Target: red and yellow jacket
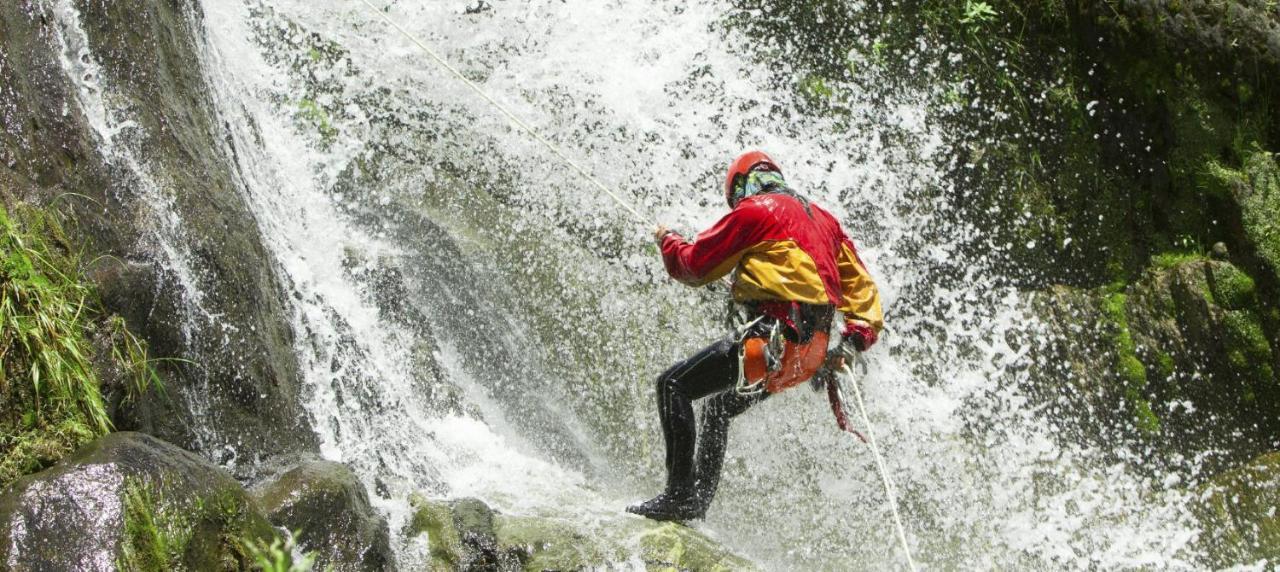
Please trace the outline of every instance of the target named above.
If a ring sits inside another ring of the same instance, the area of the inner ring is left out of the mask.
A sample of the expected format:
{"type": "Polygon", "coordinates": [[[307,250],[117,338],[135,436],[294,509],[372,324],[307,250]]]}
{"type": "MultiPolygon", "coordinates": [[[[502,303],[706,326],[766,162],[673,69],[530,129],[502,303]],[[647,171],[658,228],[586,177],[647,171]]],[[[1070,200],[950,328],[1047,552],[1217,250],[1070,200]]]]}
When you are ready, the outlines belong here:
{"type": "Polygon", "coordinates": [[[737,302],[791,301],[819,305],[833,305],[850,321],[866,322],[878,334],[883,326],[883,313],[878,290],[857,253],[856,249],[834,217],[814,204],[805,205],[793,194],[773,192],[750,196],[741,200],[730,213],[690,242],[672,231],[663,238],[661,248],[666,269],[673,278],[692,286],[701,286],[716,281],[736,268],[732,290],[737,302]]]}

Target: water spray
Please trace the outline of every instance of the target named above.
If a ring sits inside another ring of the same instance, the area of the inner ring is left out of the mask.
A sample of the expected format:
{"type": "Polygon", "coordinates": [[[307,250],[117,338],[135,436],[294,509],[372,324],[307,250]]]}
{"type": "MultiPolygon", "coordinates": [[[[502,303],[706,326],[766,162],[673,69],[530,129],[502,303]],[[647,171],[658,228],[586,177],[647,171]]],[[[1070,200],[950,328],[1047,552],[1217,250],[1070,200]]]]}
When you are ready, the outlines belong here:
{"type": "MultiPolygon", "coordinates": [[[[490,96],[478,85],[469,79],[425,43],[398,24],[369,0],[359,0],[377,14],[381,19],[428,55],[435,62],[502,114],[514,125],[526,132],[567,166],[609,197],[639,222],[652,225],[651,221],[588,171],[570,158],[557,146],[542,136],[513,112],[490,96]]],[[[882,458],[875,442],[872,428],[859,387],[846,361],[841,371],[853,388],[855,399],[867,431],[867,438],[886,491],[888,504],[891,510],[897,537],[902,547],[909,570],[915,572],[917,568],[914,562],[897,507],[897,499],[882,458]]]]}
{"type": "MultiPolygon", "coordinates": [[[[886,468],[874,438],[874,431],[867,413],[859,385],[848,364],[850,359],[846,360],[839,373],[843,374],[844,378],[853,389],[854,396],[866,430],[866,442],[870,445],[877,468],[882,480],[887,496],[887,502],[893,518],[897,537],[901,545],[909,570],[915,572],[917,568],[914,562],[899,512],[897,498],[886,468]]],[[[860,356],[855,358],[863,365],[860,356]]],[[[841,401],[845,402],[842,395],[841,401]]]]}
{"type": "Polygon", "coordinates": [[[525,131],[554,155],[564,164],[573,170],[627,211],[638,221],[645,224],[656,225],[613,191],[565,154],[555,145],[543,137],[506,107],[491,97],[479,86],[470,80],[422,41],[395,22],[382,10],[378,8],[368,0],[360,0],[390,26],[425,52],[428,56],[505,116],[511,123],[525,131]]]}

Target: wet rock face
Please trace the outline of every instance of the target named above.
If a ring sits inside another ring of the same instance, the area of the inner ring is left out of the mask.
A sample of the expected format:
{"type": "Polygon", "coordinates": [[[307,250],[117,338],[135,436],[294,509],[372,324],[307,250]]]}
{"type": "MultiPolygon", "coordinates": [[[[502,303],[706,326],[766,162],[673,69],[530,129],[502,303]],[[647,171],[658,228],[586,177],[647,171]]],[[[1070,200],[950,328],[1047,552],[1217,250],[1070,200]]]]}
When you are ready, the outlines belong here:
{"type": "Polygon", "coordinates": [[[751,563],[730,553],[714,541],[694,529],[675,523],[661,523],[637,517],[621,516],[615,520],[602,522],[591,530],[582,530],[566,522],[551,518],[514,516],[498,513],[477,499],[439,501],[413,497],[415,512],[406,532],[410,538],[425,534],[429,543],[429,570],[512,570],[574,570],[607,569],[619,566],[632,568],[638,560],[649,570],[755,570],[751,563]]]}
{"type": "Polygon", "coordinates": [[[1210,557],[1210,563],[1216,570],[1238,565],[1254,564],[1264,559],[1274,563],[1280,558],[1280,516],[1275,509],[1280,503],[1280,453],[1271,453],[1257,458],[1247,465],[1219,476],[1204,489],[1204,494],[1192,508],[1205,527],[1200,543],[1210,557]]]}
{"type": "Polygon", "coordinates": [[[387,524],[371,505],[366,490],[351,470],[341,463],[311,459],[305,460],[254,488],[252,492],[273,525],[295,532],[298,546],[316,557],[315,566],[317,570],[352,571],[377,571],[394,569],[394,559],[390,548],[387,524]]]}
{"type": "Polygon", "coordinates": [[[224,471],[201,458],[143,433],[113,433],[91,444],[45,471],[22,478],[0,494],[0,561],[12,571],[59,570],[111,571],[119,569],[161,569],[173,565],[186,565],[193,569],[234,569],[247,564],[232,539],[267,539],[273,534],[269,524],[256,510],[242,487],[224,471]],[[152,538],[166,539],[168,549],[161,559],[149,549],[152,538]]]}
{"type": "Polygon", "coordinates": [[[235,149],[225,138],[200,67],[202,17],[197,3],[188,1],[132,0],[121,2],[5,2],[0,5],[0,195],[55,207],[76,224],[70,231],[92,265],[87,272],[97,284],[107,311],[124,317],[130,328],[149,343],[153,357],[182,359],[158,362],[170,399],[152,399],[118,412],[115,425],[156,435],[249,471],[256,460],[287,451],[314,450],[317,444],[300,405],[298,372],[284,288],[236,180],[235,149]]]}
{"type": "Polygon", "coordinates": [[[1258,286],[1250,276],[1230,262],[1195,257],[1150,271],[1125,289],[1084,290],[1061,287],[1041,299],[1041,314],[1053,331],[1049,360],[1058,378],[1070,380],[1071,389],[1088,402],[1092,414],[1080,417],[1082,423],[1101,418],[1103,425],[1139,430],[1184,452],[1214,449],[1225,451],[1228,457],[1243,460],[1274,448],[1280,408],[1280,378],[1275,367],[1279,342],[1267,335],[1270,307],[1261,300],[1258,286]]]}

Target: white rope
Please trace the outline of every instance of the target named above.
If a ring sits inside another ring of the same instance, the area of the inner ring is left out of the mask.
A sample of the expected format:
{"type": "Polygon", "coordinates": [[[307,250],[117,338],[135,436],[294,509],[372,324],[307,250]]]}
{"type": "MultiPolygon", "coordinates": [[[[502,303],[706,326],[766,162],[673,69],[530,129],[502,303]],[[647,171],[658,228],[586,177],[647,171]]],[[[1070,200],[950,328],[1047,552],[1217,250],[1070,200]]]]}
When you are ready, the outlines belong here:
{"type": "Polygon", "coordinates": [[[389,25],[419,47],[436,62],[503,114],[515,125],[521,128],[549,150],[563,162],[629,212],[639,221],[646,224],[653,224],[650,220],[642,215],[634,208],[565,154],[555,145],[540,135],[530,126],[520,119],[511,111],[488,95],[476,84],[467,78],[423,42],[399,25],[368,0],[360,0],[389,25]]]}
{"type": "Polygon", "coordinates": [[[847,360],[842,369],[846,379],[853,388],[855,398],[867,432],[867,439],[871,449],[885,489],[887,494],[887,500],[890,507],[898,538],[901,544],[909,569],[913,572],[917,571],[905,533],[899,513],[897,499],[886,468],[875,441],[873,428],[866,410],[859,385],[853,375],[847,360]]]}

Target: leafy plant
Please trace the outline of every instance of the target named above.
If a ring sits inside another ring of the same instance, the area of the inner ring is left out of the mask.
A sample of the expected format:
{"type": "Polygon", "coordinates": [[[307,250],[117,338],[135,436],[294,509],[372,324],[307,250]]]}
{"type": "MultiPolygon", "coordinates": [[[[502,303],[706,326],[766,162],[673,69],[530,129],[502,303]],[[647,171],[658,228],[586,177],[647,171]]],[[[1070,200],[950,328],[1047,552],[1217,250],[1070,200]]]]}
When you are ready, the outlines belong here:
{"type": "Polygon", "coordinates": [[[289,534],[283,540],[277,536],[269,543],[262,540],[255,540],[244,543],[245,548],[254,561],[255,568],[264,572],[309,572],[313,568],[315,558],[314,554],[308,553],[299,554],[294,541],[295,534],[289,534]]]}
{"type": "Polygon", "coordinates": [[[979,24],[995,20],[998,15],[997,11],[989,4],[983,1],[966,0],[964,7],[964,13],[960,21],[964,24],[969,25],[979,24]]]}

